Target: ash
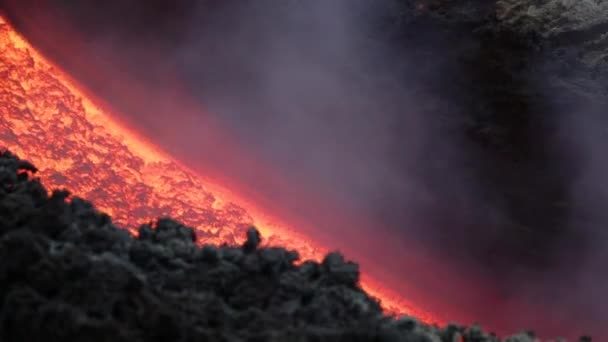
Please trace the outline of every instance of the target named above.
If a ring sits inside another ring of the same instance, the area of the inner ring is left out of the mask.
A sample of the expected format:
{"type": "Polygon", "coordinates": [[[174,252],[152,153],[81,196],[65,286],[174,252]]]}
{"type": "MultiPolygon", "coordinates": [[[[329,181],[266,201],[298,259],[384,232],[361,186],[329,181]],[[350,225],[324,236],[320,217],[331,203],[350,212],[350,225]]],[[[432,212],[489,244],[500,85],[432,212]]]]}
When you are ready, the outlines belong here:
{"type": "MultiPolygon", "coordinates": [[[[452,324],[442,328],[423,324],[410,317],[398,318],[384,315],[378,302],[358,287],[359,276],[358,265],[347,261],[338,253],[328,254],[321,263],[307,261],[296,265],[298,253],[280,248],[261,248],[261,236],[252,227],[243,246],[198,246],[193,230],[169,218],[162,218],[151,224],[141,226],[137,237],[114,225],[109,216],[98,211],[90,202],[69,195],[67,191],[54,191],[50,196],[37,178],[31,178],[37,170],[31,163],[21,160],[9,151],[1,151],[0,157],[0,341],[65,341],[113,342],[162,341],[328,341],[480,342],[501,340],[475,326],[465,327],[452,324]]],[[[536,341],[533,333],[526,332],[501,341],[536,341]]],[[[587,336],[580,341],[592,341],[587,336]]]]}

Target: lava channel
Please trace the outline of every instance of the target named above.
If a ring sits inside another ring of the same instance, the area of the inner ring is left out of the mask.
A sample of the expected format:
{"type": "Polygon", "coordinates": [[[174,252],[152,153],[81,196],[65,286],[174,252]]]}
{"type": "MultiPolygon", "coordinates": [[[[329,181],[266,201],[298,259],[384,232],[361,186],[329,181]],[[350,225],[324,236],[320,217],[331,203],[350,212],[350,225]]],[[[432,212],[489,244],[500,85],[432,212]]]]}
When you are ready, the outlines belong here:
{"type": "MultiPolygon", "coordinates": [[[[298,251],[302,259],[320,260],[329,250],[297,231],[289,225],[255,207],[253,203],[207,178],[190,170],[115,120],[108,110],[92,99],[81,86],[38,52],[4,19],[0,17],[0,122],[0,144],[40,167],[39,177],[49,189],[58,188],[69,188],[74,195],[91,200],[98,208],[112,216],[115,223],[134,233],[139,225],[164,216],[170,216],[195,229],[200,243],[241,243],[247,228],[253,225],[259,229],[267,244],[278,245],[298,251]]],[[[428,323],[443,323],[439,319],[367,276],[363,270],[361,285],[369,294],[377,298],[387,312],[414,316],[428,323]]]]}

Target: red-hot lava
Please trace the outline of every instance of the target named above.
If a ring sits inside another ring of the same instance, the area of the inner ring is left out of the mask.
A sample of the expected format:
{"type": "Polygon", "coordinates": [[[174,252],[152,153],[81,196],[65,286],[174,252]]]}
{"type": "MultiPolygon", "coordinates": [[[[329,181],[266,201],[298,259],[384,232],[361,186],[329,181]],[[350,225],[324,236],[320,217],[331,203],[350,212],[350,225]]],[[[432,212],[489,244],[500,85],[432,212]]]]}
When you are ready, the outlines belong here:
{"type": "MultiPolygon", "coordinates": [[[[265,213],[243,197],[224,188],[213,180],[193,172],[162,152],[117,121],[72,80],[38,52],[0,16],[0,142],[0,146],[8,147],[15,153],[39,166],[41,179],[50,188],[68,188],[77,196],[92,200],[100,209],[110,214],[116,223],[133,231],[140,224],[162,216],[170,216],[196,228],[200,243],[239,243],[249,225],[256,225],[268,243],[298,250],[302,259],[319,259],[329,250],[294,230],[291,226],[265,213]]],[[[438,319],[364,275],[362,285],[369,293],[381,300],[385,309],[398,313],[414,315],[425,321],[440,323],[438,319]]]]}
{"type": "MultiPolygon", "coordinates": [[[[133,231],[140,224],[161,216],[171,216],[195,228],[201,243],[239,243],[250,224],[258,227],[268,244],[279,245],[298,250],[302,259],[319,259],[330,249],[342,249],[362,265],[362,286],[381,301],[387,311],[414,315],[428,322],[444,323],[449,316],[463,323],[471,323],[480,319],[491,328],[506,332],[523,327],[577,334],[582,330],[574,327],[565,328],[570,322],[556,314],[546,320],[532,304],[516,302],[497,294],[479,278],[436,261],[413,246],[406,247],[377,230],[372,236],[356,237],[344,234],[339,238],[310,227],[311,223],[285,213],[283,207],[252,191],[268,182],[284,182],[271,173],[271,169],[238,150],[214,123],[193,121],[192,126],[197,125],[203,143],[218,147],[219,153],[205,155],[204,162],[214,166],[190,169],[180,162],[185,156],[170,150],[172,158],[136,132],[141,131],[113,114],[130,110],[145,112],[163,104],[145,87],[138,88],[136,83],[124,82],[114,74],[103,77],[92,68],[112,72],[105,55],[94,60],[95,56],[79,54],[73,61],[81,64],[74,69],[90,73],[78,76],[88,81],[98,76],[97,85],[123,95],[123,106],[114,107],[105,103],[47,59],[0,16],[0,147],[6,147],[41,168],[40,176],[48,188],[67,188],[77,195],[93,201],[98,207],[111,215],[116,223],[133,231]],[[403,273],[390,272],[382,263],[389,261],[403,273]],[[243,178],[239,170],[249,166],[249,178],[243,178]],[[257,184],[249,184],[251,179],[260,176],[257,184]],[[222,172],[234,172],[226,177],[222,172]]],[[[357,217],[352,221],[333,219],[331,207],[322,204],[315,208],[315,214],[336,227],[373,226],[357,217]]],[[[175,91],[168,97],[179,98],[180,119],[193,120],[201,115],[195,105],[182,102],[176,82],[155,91],[175,91]]],[[[70,54],[80,50],[76,42],[53,32],[52,39],[70,54]]],[[[318,198],[305,198],[305,192],[289,182],[290,192],[305,202],[318,202],[318,198]]],[[[33,28],[46,31],[52,21],[44,24],[37,16],[33,28]]]]}

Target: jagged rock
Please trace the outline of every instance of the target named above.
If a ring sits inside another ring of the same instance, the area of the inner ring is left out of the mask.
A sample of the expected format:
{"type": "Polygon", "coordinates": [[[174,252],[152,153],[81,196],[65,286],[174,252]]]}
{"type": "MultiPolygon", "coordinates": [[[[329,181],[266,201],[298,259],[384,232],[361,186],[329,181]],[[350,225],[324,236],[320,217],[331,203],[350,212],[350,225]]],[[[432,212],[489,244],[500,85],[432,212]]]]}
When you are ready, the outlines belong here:
{"type": "MultiPolygon", "coordinates": [[[[499,341],[475,327],[469,329],[451,325],[442,330],[422,324],[411,318],[396,319],[384,315],[379,304],[360,290],[358,266],[337,253],[329,253],[321,263],[307,261],[297,266],[298,253],[274,247],[260,247],[261,237],[255,229],[249,230],[246,242],[241,246],[195,246],[193,230],[165,217],[152,225],[141,225],[138,237],[132,237],[113,225],[110,218],[100,213],[87,201],[75,198],[68,202],[68,192],[55,192],[50,196],[37,180],[18,175],[25,168],[31,172],[36,169],[7,152],[0,154],[0,187],[10,186],[11,191],[0,195],[0,208],[12,207],[14,211],[0,211],[3,224],[0,236],[0,340],[5,341],[185,341],[202,340],[243,341],[365,341],[452,342],[462,334],[467,342],[499,341]]],[[[527,341],[522,335],[506,341],[527,341]]]]}

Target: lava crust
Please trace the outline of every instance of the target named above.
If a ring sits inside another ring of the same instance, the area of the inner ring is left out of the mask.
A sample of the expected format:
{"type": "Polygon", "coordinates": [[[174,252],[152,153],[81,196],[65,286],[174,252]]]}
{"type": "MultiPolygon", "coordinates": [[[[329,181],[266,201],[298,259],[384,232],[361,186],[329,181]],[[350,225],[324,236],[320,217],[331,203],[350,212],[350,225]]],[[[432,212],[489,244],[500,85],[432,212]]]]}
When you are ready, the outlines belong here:
{"type": "MultiPolygon", "coordinates": [[[[160,218],[153,224],[139,226],[137,238],[113,224],[109,216],[100,212],[89,202],[62,190],[53,191],[51,196],[38,179],[31,176],[38,170],[30,163],[21,160],[9,151],[0,152],[0,257],[3,261],[0,265],[0,341],[114,341],[381,341],[454,342],[462,335],[462,341],[500,341],[496,337],[486,334],[476,327],[467,328],[450,325],[443,329],[419,323],[412,318],[396,318],[384,315],[380,305],[359,287],[359,273],[357,264],[345,261],[339,253],[329,253],[320,263],[312,261],[296,264],[298,253],[281,248],[260,247],[260,236],[256,229],[249,229],[244,243],[239,246],[197,245],[194,230],[170,218],[160,218]]],[[[531,333],[517,335],[504,341],[535,341],[531,333]]]]}
{"type": "MultiPolygon", "coordinates": [[[[264,234],[267,243],[297,250],[303,258],[321,260],[327,249],[286,224],[250,205],[249,201],[217,184],[217,180],[207,179],[185,167],[121,124],[107,109],[102,107],[73,80],[41,55],[0,16],[0,114],[0,147],[9,147],[15,152],[39,166],[39,174],[45,185],[51,188],[69,188],[74,194],[90,200],[102,211],[111,215],[116,223],[134,233],[139,224],[153,220],[157,217],[170,216],[195,229],[197,237],[204,243],[242,243],[248,227],[254,225],[264,234]]],[[[364,273],[362,287],[381,300],[385,310],[402,314],[411,314],[427,322],[440,321],[420,308],[420,303],[413,303],[397,296],[364,273]]]]}

